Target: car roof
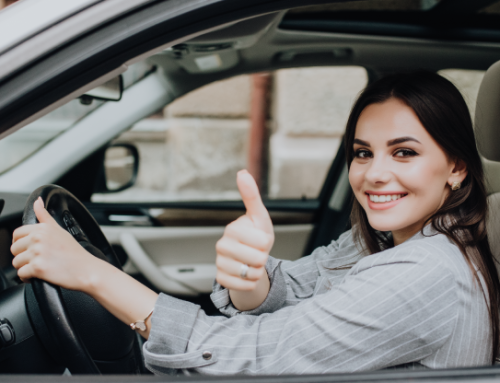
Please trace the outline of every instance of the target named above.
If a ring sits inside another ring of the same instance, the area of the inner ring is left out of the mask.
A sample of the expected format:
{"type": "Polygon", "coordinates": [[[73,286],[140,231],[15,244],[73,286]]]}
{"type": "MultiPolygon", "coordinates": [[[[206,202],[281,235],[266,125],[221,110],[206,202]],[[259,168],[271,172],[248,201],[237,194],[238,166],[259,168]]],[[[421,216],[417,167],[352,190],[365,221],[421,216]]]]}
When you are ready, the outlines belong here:
{"type": "Polygon", "coordinates": [[[58,49],[103,24],[108,23],[114,19],[152,1],[150,0],[134,0],[130,1],[112,0],[24,0],[13,4],[0,11],[0,82],[17,71],[31,64],[38,59],[58,49]]]}
{"type": "Polygon", "coordinates": [[[48,28],[95,3],[101,0],[74,0],[70,1],[64,0],[26,0],[14,4],[4,9],[0,14],[0,54],[4,53],[9,49],[48,28]]]}
{"type": "Polygon", "coordinates": [[[277,12],[250,19],[187,41],[151,58],[152,63],[162,68],[176,97],[180,96],[205,84],[240,74],[294,67],[327,66],[361,66],[367,68],[372,78],[388,73],[402,70],[423,69],[435,71],[452,68],[484,70],[498,60],[500,49],[500,30],[491,30],[460,25],[443,30],[425,26],[429,19],[434,20],[434,15],[428,16],[428,12],[419,12],[422,16],[414,18],[422,24],[402,25],[408,12],[327,11],[336,8],[335,4],[313,7],[306,7],[304,12],[277,12]],[[219,63],[217,68],[200,69],[197,60],[211,56],[216,57],[219,63]]]}

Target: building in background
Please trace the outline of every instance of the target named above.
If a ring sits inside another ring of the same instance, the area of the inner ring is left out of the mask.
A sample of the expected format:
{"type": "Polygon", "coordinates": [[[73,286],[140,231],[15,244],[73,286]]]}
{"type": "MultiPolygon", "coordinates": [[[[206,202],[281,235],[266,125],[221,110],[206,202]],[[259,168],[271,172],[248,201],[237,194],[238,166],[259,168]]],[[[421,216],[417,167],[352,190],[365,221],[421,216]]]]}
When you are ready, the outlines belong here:
{"type": "Polygon", "coordinates": [[[19,0],[0,0],[0,9],[1,9],[18,1],[19,0]]]}

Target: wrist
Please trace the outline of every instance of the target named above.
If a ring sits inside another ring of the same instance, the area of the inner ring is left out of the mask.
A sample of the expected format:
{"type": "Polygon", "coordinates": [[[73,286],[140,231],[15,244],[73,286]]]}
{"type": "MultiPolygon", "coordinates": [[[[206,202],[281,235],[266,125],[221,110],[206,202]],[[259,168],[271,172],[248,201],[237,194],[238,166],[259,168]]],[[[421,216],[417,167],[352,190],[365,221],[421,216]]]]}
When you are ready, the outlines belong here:
{"type": "Polygon", "coordinates": [[[96,293],[100,291],[105,280],[107,275],[109,275],[109,268],[115,268],[107,262],[93,256],[85,265],[84,270],[81,274],[80,283],[81,287],[79,290],[88,294],[89,295],[94,297],[96,293]]]}
{"type": "Polygon", "coordinates": [[[266,271],[262,277],[259,280],[255,289],[251,291],[245,291],[233,290],[229,289],[229,295],[234,307],[241,311],[247,311],[252,310],[260,306],[265,300],[270,290],[270,281],[267,272],[266,271]]]}

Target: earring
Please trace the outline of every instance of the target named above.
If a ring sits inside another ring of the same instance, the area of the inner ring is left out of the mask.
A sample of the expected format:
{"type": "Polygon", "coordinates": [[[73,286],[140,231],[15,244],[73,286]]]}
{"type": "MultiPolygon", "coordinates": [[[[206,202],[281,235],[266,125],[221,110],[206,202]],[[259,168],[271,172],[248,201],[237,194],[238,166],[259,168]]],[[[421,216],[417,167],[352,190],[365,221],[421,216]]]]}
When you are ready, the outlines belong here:
{"type": "Polygon", "coordinates": [[[456,181],[455,183],[454,181],[451,187],[451,190],[454,191],[455,191],[461,188],[461,182],[456,181]]]}

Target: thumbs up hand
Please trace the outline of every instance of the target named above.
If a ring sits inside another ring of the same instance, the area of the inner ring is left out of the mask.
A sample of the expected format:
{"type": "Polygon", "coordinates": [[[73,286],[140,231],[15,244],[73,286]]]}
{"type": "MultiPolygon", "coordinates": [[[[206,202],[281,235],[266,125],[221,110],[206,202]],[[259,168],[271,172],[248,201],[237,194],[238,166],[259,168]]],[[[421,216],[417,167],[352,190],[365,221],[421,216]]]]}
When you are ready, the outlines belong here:
{"type": "Polygon", "coordinates": [[[39,197],[34,204],[34,210],[38,220],[39,224],[21,226],[14,231],[11,252],[15,257],[12,263],[17,270],[21,280],[26,281],[32,278],[38,278],[69,289],[78,290],[83,290],[91,274],[95,263],[98,259],[93,256],[82,248],[69,232],[60,227],[44,207],[43,201],[39,197]]]}
{"type": "MultiPolygon", "coordinates": [[[[247,211],[245,215],[226,226],[223,237],[218,241],[216,246],[217,256],[216,260],[217,272],[216,281],[230,290],[232,300],[234,305],[241,309],[247,309],[244,301],[238,306],[234,299],[238,294],[233,296],[234,292],[255,292],[262,296],[256,300],[260,303],[251,305],[256,307],[265,299],[269,290],[269,280],[265,268],[269,253],[274,243],[273,225],[268,212],[261,199],[258,188],[253,178],[245,169],[237,174],[237,184],[247,211]]],[[[256,301],[249,296],[238,295],[245,300],[256,301]]]]}

